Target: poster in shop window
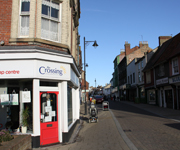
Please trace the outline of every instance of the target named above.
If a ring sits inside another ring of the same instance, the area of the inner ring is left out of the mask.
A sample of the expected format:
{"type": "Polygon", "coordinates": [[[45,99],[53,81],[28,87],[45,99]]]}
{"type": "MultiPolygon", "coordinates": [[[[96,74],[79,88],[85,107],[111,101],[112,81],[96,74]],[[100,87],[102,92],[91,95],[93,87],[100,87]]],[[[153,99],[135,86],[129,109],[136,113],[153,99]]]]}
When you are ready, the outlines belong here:
{"type": "Polygon", "coordinates": [[[22,91],[22,102],[25,103],[30,103],[31,102],[31,98],[30,91],[22,91]]]}
{"type": "Polygon", "coordinates": [[[2,94],[1,93],[0,98],[1,105],[9,105],[9,94],[2,94]]]}
{"type": "Polygon", "coordinates": [[[18,94],[10,94],[10,105],[18,105],[18,94]]]}

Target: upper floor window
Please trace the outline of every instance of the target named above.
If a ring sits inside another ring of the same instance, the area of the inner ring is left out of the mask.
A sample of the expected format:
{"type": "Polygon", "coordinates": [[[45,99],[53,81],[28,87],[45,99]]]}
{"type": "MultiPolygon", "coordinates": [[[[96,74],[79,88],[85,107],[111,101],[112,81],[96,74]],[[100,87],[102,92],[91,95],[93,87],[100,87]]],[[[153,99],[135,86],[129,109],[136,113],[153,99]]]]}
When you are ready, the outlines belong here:
{"type": "Polygon", "coordinates": [[[130,82],[132,85],[132,75],[130,75],[130,82]]]}
{"type": "Polygon", "coordinates": [[[142,73],[138,72],[138,77],[140,83],[141,81],[141,74],[142,73]]]}
{"type": "Polygon", "coordinates": [[[148,71],[146,73],[146,83],[151,83],[151,73],[152,72],[148,71]]]}
{"type": "Polygon", "coordinates": [[[165,71],[164,64],[160,64],[162,65],[159,65],[159,71],[158,76],[164,76],[165,75],[165,71]]]}
{"type": "Polygon", "coordinates": [[[141,62],[141,67],[143,68],[144,67],[143,63],[143,59],[141,62]]]}
{"type": "Polygon", "coordinates": [[[130,84],[129,77],[128,75],[128,84],[130,84]]]}
{"type": "Polygon", "coordinates": [[[21,4],[20,19],[20,36],[29,36],[29,20],[30,12],[29,14],[30,8],[30,0],[21,0],[21,4]]]}
{"type": "Polygon", "coordinates": [[[135,73],[133,73],[133,83],[135,83],[135,73]]]}
{"type": "Polygon", "coordinates": [[[140,61],[138,64],[138,69],[140,69],[140,61]]]}
{"type": "Polygon", "coordinates": [[[172,74],[174,75],[179,73],[178,63],[178,59],[176,58],[172,60],[172,74]]]}
{"type": "Polygon", "coordinates": [[[42,10],[41,27],[41,36],[42,38],[54,41],[59,41],[59,22],[60,24],[59,19],[60,21],[59,8],[60,8],[59,3],[57,3],[51,0],[42,0],[42,10]]]}

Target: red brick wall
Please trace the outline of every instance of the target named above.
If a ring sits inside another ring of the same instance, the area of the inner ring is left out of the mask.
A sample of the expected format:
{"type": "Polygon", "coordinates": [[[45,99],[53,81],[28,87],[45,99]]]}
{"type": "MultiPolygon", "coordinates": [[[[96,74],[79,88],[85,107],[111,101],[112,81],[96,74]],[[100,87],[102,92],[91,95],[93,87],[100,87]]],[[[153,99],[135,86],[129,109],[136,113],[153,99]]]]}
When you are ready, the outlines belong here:
{"type": "MultiPolygon", "coordinates": [[[[85,89],[84,85],[84,81],[85,81],[83,78],[82,80],[81,86],[82,88],[80,89],[84,90],[85,89]]],[[[89,88],[89,83],[86,81],[86,90],[90,89],[89,88]]]]}
{"type": "Polygon", "coordinates": [[[10,37],[11,25],[11,21],[12,5],[12,0],[0,0],[0,41],[2,41],[2,39],[5,43],[5,45],[8,44],[9,39],[10,37]]]}

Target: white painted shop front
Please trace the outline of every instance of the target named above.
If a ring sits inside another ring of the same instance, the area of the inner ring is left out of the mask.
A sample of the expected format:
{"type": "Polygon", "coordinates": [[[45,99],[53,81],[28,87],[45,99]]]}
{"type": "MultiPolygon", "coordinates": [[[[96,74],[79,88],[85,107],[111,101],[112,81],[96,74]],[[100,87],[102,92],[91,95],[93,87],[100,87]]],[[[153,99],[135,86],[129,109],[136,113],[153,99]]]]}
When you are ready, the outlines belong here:
{"type": "Polygon", "coordinates": [[[22,119],[21,115],[24,109],[28,107],[30,111],[29,127],[28,128],[27,134],[31,134],[32,138],[32,142],[33,147],[40,147],[38,146],[59,142],[66,142],[72,129],[79,119],[80,100],[79,99],[79,78],[80,74],[75,64],[72,56],[56,52],[48,52],[44,50],[33,49],[33,50],[26,49],[16,50],[16,52],[12,50],[1,52],[0,59],[0,110],[1,115],[0,118],[0,129],[4,129],[7,122],[13,122],[14,125],[12,129],[12,133],[16,134],[20,134],[17,129],[21,125],[22,119]]]}

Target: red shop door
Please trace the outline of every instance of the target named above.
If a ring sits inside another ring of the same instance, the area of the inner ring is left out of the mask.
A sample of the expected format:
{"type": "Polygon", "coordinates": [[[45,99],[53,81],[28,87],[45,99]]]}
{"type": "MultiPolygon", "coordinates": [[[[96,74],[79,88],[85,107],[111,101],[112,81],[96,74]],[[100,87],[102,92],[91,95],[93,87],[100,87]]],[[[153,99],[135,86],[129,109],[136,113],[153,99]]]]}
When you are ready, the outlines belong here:
{"type": "Polygon", "coordinates": [[[58,133],[58,94],[60,93],[56,92],[40,92],[40,128],[41,132],[40,139],[40,145],[45,145],[59,142],[58,133]]]}

